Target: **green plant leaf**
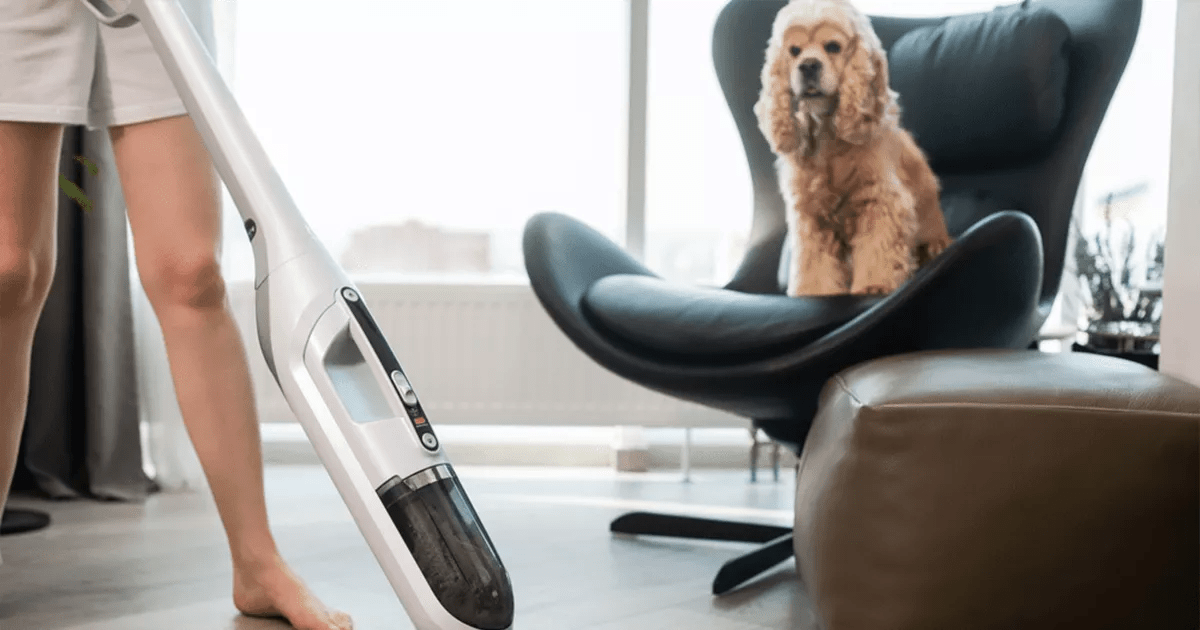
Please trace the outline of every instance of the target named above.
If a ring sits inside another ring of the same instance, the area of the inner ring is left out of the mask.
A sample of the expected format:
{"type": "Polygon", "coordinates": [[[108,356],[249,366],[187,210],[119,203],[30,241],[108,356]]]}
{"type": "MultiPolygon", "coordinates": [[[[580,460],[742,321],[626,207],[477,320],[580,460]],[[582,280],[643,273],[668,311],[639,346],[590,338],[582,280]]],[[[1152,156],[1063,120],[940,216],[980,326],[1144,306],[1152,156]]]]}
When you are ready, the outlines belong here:
{"type": "Polygon", "coordinates": [[[80,155],[75,157],[74,159],[86,167],[90,174],[94,176],[98,174],[99,168],[94,163],[84,156],[80,155]]]}
{"type": "Polygon", "coordinates": [[[61,189],[68,197],[74,200],[81,205],[85,212],[90,212],[94,206],[92,202],[77,185],[67,179],[64,175],[59,174],[59,184],[61,189]]]}

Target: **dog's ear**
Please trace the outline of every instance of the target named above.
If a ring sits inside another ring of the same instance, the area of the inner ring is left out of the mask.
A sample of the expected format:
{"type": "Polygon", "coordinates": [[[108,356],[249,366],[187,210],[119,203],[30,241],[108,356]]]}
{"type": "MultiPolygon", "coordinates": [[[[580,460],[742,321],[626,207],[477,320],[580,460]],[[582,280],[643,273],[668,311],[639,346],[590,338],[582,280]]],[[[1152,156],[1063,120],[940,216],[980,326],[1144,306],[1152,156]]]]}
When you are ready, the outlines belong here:
{"type": "Polygon", "coordinates": [[[767,140],[772,151],[778,155],[789,154],[804,148],[808,134],[805,127],[808,123],[806,117],[797,117],[795,112],[794,97],[790,85],[790,71],[788,57],[780,53],[782,47],[779,42],[773,40],[768,47],[761,77],[762,87],[754,109],[760,131],[767,140]]]}
{"type": "Polygon", "coordinates": [[[838,138],[853,144],[861,144],[867,141],[875,130],[892,111],[895,97],[889,86],[889,77],[886,54],[873,31],[861,30],[851,59],[843,73],[834,125],[838,138]]]}

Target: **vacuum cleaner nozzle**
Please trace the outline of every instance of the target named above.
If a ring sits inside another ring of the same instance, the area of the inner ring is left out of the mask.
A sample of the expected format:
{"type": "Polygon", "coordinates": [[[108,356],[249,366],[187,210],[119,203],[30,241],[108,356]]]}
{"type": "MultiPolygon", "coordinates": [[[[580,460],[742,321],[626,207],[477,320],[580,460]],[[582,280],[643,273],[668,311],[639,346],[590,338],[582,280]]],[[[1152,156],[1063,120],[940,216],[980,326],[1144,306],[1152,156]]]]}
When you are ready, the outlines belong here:
{"type": "Polygon", "coordinates": [[[481,630],[506,630],[513,625],[514,599],[510,581],[493,544],[486,532],[450,464],[444,463],[421,471],[406,478],[394,477],[377,489],[379,496],[431,588],[445,609],[463,623],[481,630]]]}

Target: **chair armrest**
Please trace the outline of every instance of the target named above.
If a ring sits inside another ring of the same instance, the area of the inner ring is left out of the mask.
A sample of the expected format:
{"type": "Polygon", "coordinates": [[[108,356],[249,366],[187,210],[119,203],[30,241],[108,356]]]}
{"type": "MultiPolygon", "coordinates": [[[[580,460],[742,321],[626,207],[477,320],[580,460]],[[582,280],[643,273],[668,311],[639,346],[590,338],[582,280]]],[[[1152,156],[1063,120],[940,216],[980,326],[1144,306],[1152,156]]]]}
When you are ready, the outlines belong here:
{"type": "Polygon", "coordinates": [[[565,320],[582,320],[581,303],[584,292],[598,280],[609,275],[622,274],[655,275],[607,237],[573,217],[558,213],[539,213],[530,218],[523,233],[523,252],[525,265],[533,290],[552,318],[561,326],[565,320]]]}
{"type": "Polygon", "coordinates": [[[1025,348],[1033,341],[1048,313],[1041,312],[1039,301],[1044,273],[1044,251],[1040,231],[1032,218],[1021,212],[1008,210],[993,214],[979,221],[965,232],[940,256],[924,268],[914,283],[923,294],[917,315],[919,323],[935,324],[931,326],[913,326],[913,332],[919,335],[918,344],[922,349],[997,347],[1025,348]],[[980,330],[987,330],[991,340],[980,338],[980,330]]]}
{"type": "Polygon", "coordinates": [[[938,256],[883,301],[837,331],[802,351],[806,360],[836,352],[852,363],[896,352],[958,348],[1025,348],[1032,342],[1046,314],[1040,312],[1038,300],[1043,276],[1043,251],[1040,233],[1034,220],[1022,212],[1009,210],[994,213],[975,223],[938,256]]]}

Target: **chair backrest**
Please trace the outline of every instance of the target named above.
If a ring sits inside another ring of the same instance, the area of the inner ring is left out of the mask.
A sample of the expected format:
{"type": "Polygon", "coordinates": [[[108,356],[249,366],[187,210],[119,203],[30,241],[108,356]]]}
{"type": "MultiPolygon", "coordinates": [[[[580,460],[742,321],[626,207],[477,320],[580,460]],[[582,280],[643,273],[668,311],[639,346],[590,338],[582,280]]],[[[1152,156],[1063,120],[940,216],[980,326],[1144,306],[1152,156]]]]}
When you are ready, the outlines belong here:
{"type": "MultiPolygon", "coordinates": [[[[1068,31],[1063,46],[1060,106],[1054,119],[1058,122],[1039,150],[1006,160],[976,161],[962,158],[961,151],[954,159],[930,160],[942,183],[949,224],[962,217],[950,217],[953,196],[962,195],[991,200],[991,210],[1017,209],[1031,216],[1041,231],[1045,257],[1041,307],[1047,312],[1059,289],[1076,196],[1088,154],[1132,50],[1140,23],[1142,0],[1043,0],[1023,3],[1030,9],[1044,7],[1058,16],[1068,31]]],[[[760,72],[774,17],[786,0],[731,0],[719,16],[714,29],[713,52],[716,73],[743,142],[752,178],[754,212],[748,251],[728,288],[753,293],[779,293],[780,258],[786,235],[784,207],[775,171],[775,158],[757,126],[753,108],[761,87],[760,72]]],[[[896,66],[896,44],[916,29],[936,28],[952,18],[962,22],[963,17],[909,18],[871,16],[871,22],[889,54],[893,87],[907,69],[896,66]]],[[[912,130],[906,103],[920,103],[928,126],[931,105],[945,107],[948,114],[962,103],[947,102],[943,94],[899,89],[903,124],[912,130]]],[[[928,151],[932,134],[915,133],[918,144],[928,151]]],[[[967,19],[982,19],[990,13],[978,13],[967,19]]],[[[992,112],[975,112],[989,120],[992,112]]]]}

